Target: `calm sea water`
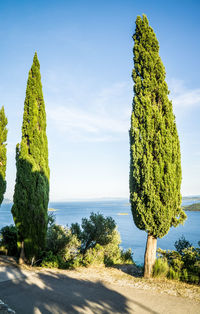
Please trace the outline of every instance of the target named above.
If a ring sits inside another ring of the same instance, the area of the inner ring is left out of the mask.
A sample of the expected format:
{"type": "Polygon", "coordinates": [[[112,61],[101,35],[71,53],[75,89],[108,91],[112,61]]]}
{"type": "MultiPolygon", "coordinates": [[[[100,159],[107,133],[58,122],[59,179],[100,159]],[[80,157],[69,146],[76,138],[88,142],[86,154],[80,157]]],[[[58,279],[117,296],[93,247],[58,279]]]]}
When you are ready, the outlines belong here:
{"type": "MultiPolygon", "coordinates": [[[[143,264],[144,253],[146,241],[146,233],[138,229],[134,224],[129,204],[127,200],[117,200],[113,201],[102,201],[94,202],[96,201],[68,202],[53,202],[49,204],[49,208],[53,208],[57,210],[54,213],[56,217],[56,221],[58,224],[70,226],[73,222],[81,223],[81,219],[84,217],[89,217],[91,212],[101,213],[105,216],[111,216],[116,221],[118,229],[120,233],[122,242],[121,245],[124,249],[131,248],[133,252],[134,261],[139,264],[143,264]],[[119,215],[122,213],[126,213],[128,215],[119,215]]],[[[196,247],[200,238],[200,230],[199,226],[200,218],[200,212],[187,212],[188,218],[183,226],[179,226],[176,228],[171,228],[168,234],[163,238],[158,240],[158,247],[165,249],[174,249],[174,242],[179,239],[183,235],[196,247]]],[[[13,223],[11,212],[10,212],[12,204],[3,204],[0,209],[0,228],[13,223]]],[[[183,202],[183,205],[190,204],[194,202],[188,199],[183,202]]]]}

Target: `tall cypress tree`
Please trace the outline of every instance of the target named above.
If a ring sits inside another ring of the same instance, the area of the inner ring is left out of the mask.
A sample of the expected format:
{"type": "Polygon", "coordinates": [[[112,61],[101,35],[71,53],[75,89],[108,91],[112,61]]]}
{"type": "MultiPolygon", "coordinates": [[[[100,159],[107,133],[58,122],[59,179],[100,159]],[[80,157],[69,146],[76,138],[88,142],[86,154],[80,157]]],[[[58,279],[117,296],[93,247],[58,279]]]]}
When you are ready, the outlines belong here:
{"type": "Polygon", "coordinates": [[[6,174],[6,164],[7,160],[6,155],[6,147],[7,133],[8,131],[6,127],[8,122],[6,117],[5,115],[4,109],[3,105],[2,108],[0,110],[0,206],[3,200],[4,194],[6,190],[6,182],[5,178],[6,174]]]}
{"type": "Polygon", "coordinates": [[[181,182],[181,161],[179,140],[174,116],[172,108],[172,103],[168,98],[169,91],[165,79],[165,69],[159,55],[159,45],[153,30],[149,25],[147,17],[144,14],[143,17],[138,16],[136,20],[136,29],[133,36],[134,42],[134,68],[132,74],[134,85],[133,109],[131,118],[130,139],[130,199],[133,218],[135,223],[138,228],[147,232],[147,242],[145,256],[145,277],[150,277],[156,257],[157,238],[161,238],[168,233],[171,226],[176,227],[179,223],[183,223],[186,216],[181,207],[181,196],[180,192],[181,182]]]}
{"type": "Polygon", "coordinates": [[[45,106],[42,89],[40,70],[40,65],[36,53],[35,53],[32,66],[30,70],[27,83],[26,96],[24,104],[24,111],[22,129],[22,137],[20,145],[18,144],[16,148],[16,165],[17,169],[16,180],[14,195],[14,203],[12,209],[13,217],[18,231],[19,245],[21,248],[20,262],[24,262],[25,257],[30,260],[38,256],[43,248],[44,248],[47,228],[47,215],[49,196],[49,177],[48,154],[48,146],[46,132],[46,119],[45,106]]]}

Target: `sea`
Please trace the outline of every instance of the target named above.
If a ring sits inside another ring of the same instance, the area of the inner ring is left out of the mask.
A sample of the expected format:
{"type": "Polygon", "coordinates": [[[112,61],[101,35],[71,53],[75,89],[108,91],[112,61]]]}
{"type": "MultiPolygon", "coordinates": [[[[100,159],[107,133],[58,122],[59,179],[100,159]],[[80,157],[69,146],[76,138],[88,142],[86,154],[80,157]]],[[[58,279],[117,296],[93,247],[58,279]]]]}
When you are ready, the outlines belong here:
{"type": "MultiPolygon", "coordinates": [[[[142,265],[144,260],[144,254],[147,236],[146,232],[138,229],[133,222],[129,201],[125,199],[120,199],[116,200],[83,201],[54,202],[50,202],[48,207],[54,209],[53,213],[56,219],[56,223],[64,226],[68,226],[76,222],[81,223],[83,217],[89,217],[91,212],[103,214],[105,216],[111,216],[116,222],[118,231],[120,232],[121,240],[121,248],[126,249],[131,248],[133,253],[133,258],[136,264],[142,265]]],[[[186,211],[187,219],[184,224],[174,228],[172,227],[166,236],[158,240],[158,247],[167,250],[174,249],[174,243],[183,236],[195,246],[198,246],[198,241],[200,241],[200,211],[186,211]]],[[[13,220],[11,212],[12,203],[2,203],[0,210],[0,229],[7,225],[13,224],[13,220]]],[[[195,200],[194,198],[185,198],[182,203],[182,205],[189,205],[196,202],[199,202],[199,199],[195,200]]]]}

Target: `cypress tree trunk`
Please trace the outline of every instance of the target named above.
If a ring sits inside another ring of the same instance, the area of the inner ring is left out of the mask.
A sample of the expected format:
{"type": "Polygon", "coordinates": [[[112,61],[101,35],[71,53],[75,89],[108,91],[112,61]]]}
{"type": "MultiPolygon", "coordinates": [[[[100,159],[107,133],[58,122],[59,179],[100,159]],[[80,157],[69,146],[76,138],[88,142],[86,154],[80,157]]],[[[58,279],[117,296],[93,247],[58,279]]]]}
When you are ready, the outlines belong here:
{"type": "Polygon", "coordinates": [[[158,239],[149,234],[147,236],[147,240],[145,253],[144,264],[144,277],[146,278],[150,278],[152,274],[154,263],[155,265],[156,258],[157,240],[158,239]]]}
{"type": "Polygon", "coordinates": [[[22,241],[21,244],[21,248],[19,260],[19,264],[24,264],[25,262],[25,258],[24,245],[24,241],[22,241]]]}

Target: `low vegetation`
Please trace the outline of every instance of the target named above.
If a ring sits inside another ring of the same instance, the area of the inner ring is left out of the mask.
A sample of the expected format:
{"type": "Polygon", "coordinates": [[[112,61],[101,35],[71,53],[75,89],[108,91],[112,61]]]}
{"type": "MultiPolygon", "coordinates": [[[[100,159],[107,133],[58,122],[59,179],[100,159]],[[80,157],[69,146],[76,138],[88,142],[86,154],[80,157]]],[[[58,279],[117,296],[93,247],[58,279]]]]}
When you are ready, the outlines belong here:
{"type": "Polygon", "coordinates": [[[110,217],[104,217],[104,215],[91,213],[89,219],[83,217],[81,227],[78,223],[72,224],[70,228],[57,225],[53,219],[50,222],[47,233],[47,242],[46,247],[41,264],[41,266],[46,267],[71,268],[82,266],[87,266],[97,264],[102,264],[109,266],[116,264],[129,263],[133,263],[131,250],[123,251],[119,246],[121,242],[119,233],[116,228],[116,222],[110,217]]]}
{"type": "Polygon", "coordinates": [[[11,226],[6,226],[1,229],[0,232],[0,248],[1,254],[3,254],[11,256],[16,256],[18,255],[17,240],[17,230],[15,226],[13,225],[9,225],[11,226]]]}
{"type": "MultiPolygon", "coordinates": [[[[80,226],[77,222],[69,227],[64,227],[55,223],[55,217],[53,213],[49,213],[49,218],[45,250],[41,254],[40,258],[34,265],[50,268],[69,269],[75,268],[80,266],[101,265],[109,266],[126,264],[130,264],[139,269],[133,262],[132,253],[130,249],[125,251],[120,248],[120,235],[116,228],[116,222],[110,217],[105,217],[100,214],[91,213],[90,218],[83,218],[80,226]]],[[[153,269],[153,276],[159,278],[166,278],[196,284],[200,284],[200,248],[192,246],[192,244],[183,237],[175,242],[175,250],[167,250],[158,249],[158,257],[153,269]]],[[[11,225],[1,229],[0,234],[0,249],[2,254],[19,257],[19,251],[17,247],[17,230],[15,226],[11,225]]]]}
{"type": "MultiPolygon", "coordinates": [[[[121,242],[120,235],[116,228],[116,222],[110,217],[105,217],[100,214],[91,213],[89,219],[85,218],[82,219],[82,224],[80,225],[76,223],[71,225],[71,227],[64,227],[55,223],[55,219],[53,213],[50,213],[47,233],[46,246],[39,259],[34,264],[50,268],[63,268],[61,269],[74,268],[80,266],[85,266],[101,264],[108,266],[119,264],[133,264],[132,253],[130,249],[124,251],[119,246],[121,242]]],[[[4,227],[1,231],[1,242],[0,244],[7,253],[18,257],[19,252],[17,250],[17,230],[13,225],[4,227]]]]}
{"type": "MultiPolygon", "coordinates": [[[[200,248],[192,246],[192,244],[183,237],[175,242],[175,246],[176,250],[171,250],[165,251],[167,250],[158,249],[159,257],[156,261],[153,272],[154,277],[166,277],[170,279],[180,280],[189,283],[200,284],[200,248]]],[[[199,246],[200,246],[200,241],[198,242],[199,246]]]]}

